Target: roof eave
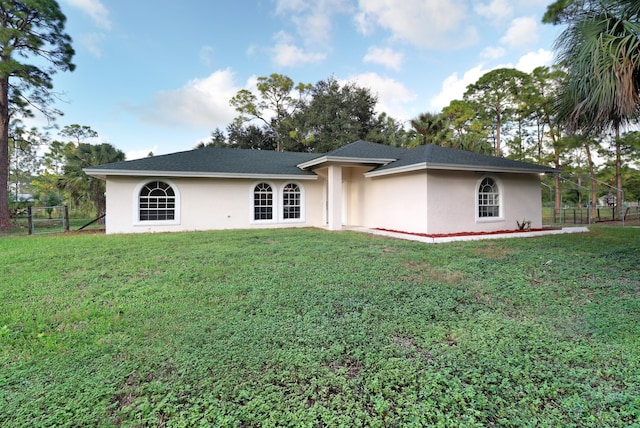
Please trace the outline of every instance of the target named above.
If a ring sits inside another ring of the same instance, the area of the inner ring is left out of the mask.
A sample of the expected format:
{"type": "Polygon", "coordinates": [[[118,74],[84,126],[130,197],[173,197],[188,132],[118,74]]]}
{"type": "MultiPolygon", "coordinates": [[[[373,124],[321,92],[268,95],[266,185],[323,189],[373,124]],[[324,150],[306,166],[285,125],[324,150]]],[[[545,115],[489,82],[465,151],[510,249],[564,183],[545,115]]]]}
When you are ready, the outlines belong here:
{"type": "Polygon", "coordinates": [[[277,174],[255,173],[238,173],[216,172],[171,171],[157,170],[122,170],[85,168],[83,171],[91,176],[104,179],[108,176],[129,176],[134,177],[155,176],[181,178],[216,178],[239,179],[274,179],[297,180],[317,180],[318,176],[314,174],[277,174]]]}
{"type": "Polygon", "coordinates": [[[421,163],[412,164],[399,167],[383,169],[384,170],[376,170],[370,171],[365,173],[364,176],[368,178],[388,175],[397,174],[422,170],[427,170],[427,165],[425,161],[421,163]]]}
{"type": "Polygon", "coordinates": [[[424,170],[448,170],[467,171],[485,173],[508,173],[531,174],[546,174],[555,173],[556,171],[550,168],[546,169],[515,168],[509,167],[500,167],[477,165],[444,164],[438,163],[422,162],[395,168],[389,168],[381,170],[375,170],[365,173],[365,177],[374,177],[395,174],[424,170]]]}
{"type": "Polygon", "coordinates": [[[367,165],[384,165],[398,160],[394,158],[371,158],[353,157],[331,156],[323,156],[318,158],[298,164],[297,167],[303,169],[307,169],[326,163],[353,163],[367,165]]]}

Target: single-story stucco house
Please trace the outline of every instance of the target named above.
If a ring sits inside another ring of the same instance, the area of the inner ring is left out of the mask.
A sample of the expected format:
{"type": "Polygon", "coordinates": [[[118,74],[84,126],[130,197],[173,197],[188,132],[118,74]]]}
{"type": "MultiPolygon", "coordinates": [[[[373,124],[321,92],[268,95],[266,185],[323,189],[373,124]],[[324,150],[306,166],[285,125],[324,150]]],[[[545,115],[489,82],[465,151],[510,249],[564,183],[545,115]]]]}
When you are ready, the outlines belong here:
{"type": "Polygon", "coordinates": [[[406,149],[363,141],[357,141],[330,152],[322,154],[215,148],[206,148],[86,168],[85,173],[106,180],[106,233],[158,232],[249,228],[318,227],[339,231],[346,226],[374,228],[425,234],[443,234],[463,232],[487,232],[516,229],[518,221],[529,220],[533,229],[542,227],[540,175],[557,172],[553,168],[432,145],[406,149]]]}

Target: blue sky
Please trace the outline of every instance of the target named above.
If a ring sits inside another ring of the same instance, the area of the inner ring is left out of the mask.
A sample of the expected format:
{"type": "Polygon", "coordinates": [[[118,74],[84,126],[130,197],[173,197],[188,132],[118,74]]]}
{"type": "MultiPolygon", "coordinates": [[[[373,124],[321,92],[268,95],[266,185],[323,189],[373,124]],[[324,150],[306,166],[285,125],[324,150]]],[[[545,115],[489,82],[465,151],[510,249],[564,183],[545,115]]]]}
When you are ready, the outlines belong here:
{"type": "Polygon", "coordinates": [[[54,88],[63,100],[56,105],[66,114],[57,121],[59,126],[75,123],[90,126],[101,135],[90,143],[106,142],[125,152],[128,159],[191,149],[217,127],[224,129],[236,114],[227,101],[241,88],[253,89],[257,77],[278,73],[291,77],[295,82],[314,83],[332,76],[341,81],[351,81],[368,88],[378,96],[378,110],[404,122],[423,112],[438,112],[453,99],[460,98],[466,86],[496,67],[515,67],[527,72],[540,65],[551,65],[553,58],[552,46],[560,29],[541,23],[541,17],[551,0],[186,0],[179,1],[83,0],[58,0],[67,18],[67,32],[74,40],[76,71],[54,75],[54,88]]]}

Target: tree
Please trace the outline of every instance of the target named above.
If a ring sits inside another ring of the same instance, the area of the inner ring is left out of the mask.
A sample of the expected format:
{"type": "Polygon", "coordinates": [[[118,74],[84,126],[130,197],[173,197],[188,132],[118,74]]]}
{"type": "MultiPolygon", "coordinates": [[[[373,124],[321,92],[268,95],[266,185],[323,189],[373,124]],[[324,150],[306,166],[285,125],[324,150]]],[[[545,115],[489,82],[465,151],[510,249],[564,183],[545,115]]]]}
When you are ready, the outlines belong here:
{"type": "Polygon", "coordinates": [[[48,219],[52,219],[53,207],[59,206],[63,201],[63,200],[59,193],[53,192],[49,192],[40,198],[40,202],[45,205],[45,210],[48,215],[48,219]]]}
{"type": "Polygon", "coordinates": [[[89,138],[96,138],[99,136],[98,133],[89,126],[76,124],[72,124],[70,125],[66,125],[59,133],[61,136],[73,139],[75,144],[77,145],[85,141],[89,138]]]}
{"type": "Polygon", "coordinates": [[[217,128],[213,131],[212,131],[210,140],[207,142],[201,142],[195,147],[198,149],[209,147],[213,147],[222,148],[229,147],[226,137],[224,133],[220,128],[217,128]]]}
{"type": "Polygon", "coordinates": [[[10,159],[9,176],[10,187],[12,188],[13,196],[17,200],[19,194],[32,193],[31,187],[32,179],[37,173],[41,165],[41,160],[37,152],[37,147],[48,143],[48,136],[39,132],[36,128],[25,129],[20,121],[15,120],[11,122],[9,137],[9,155],[10,159]]]}
{"type": "Polygon", "coordinates": [[[432,113],[428,112],[419,114],[418,117],[411,120],[411,125],[418,135],[420,145],[432,144],[439,145],[447,145],[443,143],[448,140],[448,135],[449,126],[445,116],[440,113],[432,113]]]}
{"type": "Polygon", "coordinates": [[[481,118],[477,113],[474,103],[462,100],[453,100],[450,104],[443,109],[442,114],[446,118],[449,125],[450,134],[448,143],[450,147],[485,154],[490,154],[494,151],[488,141],[491,124],[485,119],[481,118]]]}
{"type": "Polygon", "coordinates": [[[554,161],[553,166],[559,169],[560,165],[559,160],[561,148],[558,143],[562,135],[562,129],[557,122],[555,117],[554,106],[557,95],[567,75],[558,67],[550,68],[545,66],[535,68],[531,74],[531,87],[532,91],[528,104],[529,113],[534,123],[536,129],[535,136],[536,134],[533,153],[534,158],[538,163],[543,162],[545,146],[551,146],[554,156],[554,161]]]}
{"type": "MultiPolygon", "coordinates": [[[[375,126],[369,132],[365,138],[368,141],[398,147],[415,147],[419,145],[419,140],[414,129],[405,129],[402,122],[391,117],[383,112],[378,115],[375,126]]],[[[352,142],[347,140],[344,143],[352,142]]]]}
{"type": "Polygon", "coordinates": [[[549,5],[542,19],[544,23],[560,24],[565,22],[572,16],[574,16],[581,11],[584,6],[585,2],[584,0],[556,0],[555,2],[549,5]]]}
{"type": "Polygon", "coordinates": [[[40,200],[49,199],[48,195],[55,194],[61,199],[61,203],[68,199],[68,195],[64,190],[60,188],[59,183],[62,177],[64,165],[67,158],[77,146],[72,142],[65,143],[55,140],[48,144],[48,149],[45,153],[42,159],[41,172],[31,183],[34,189],[34,193],[40,200]]]}
{"type": "Polygon", "coordinates": [[[277,151],[282,151],[287,147],[296,134],[293,128],[292,118],[304,104],[304,99],[311,88],[310,84],[300,83],[294,87],[294,81],[287,76],[273,73],[268,77],[258,77],[257,82],[257,95],[246,89],[239,90],[229,103],[241,115],[235,119],[241,123],[256,120],[262,122],[274,136],[277,151]],[[297,97],[293,92],[297,92],[297,97]]]}
{"type": "Polygon", "coordinates": [[[300,141],[304,144],[299,149],[320,152],[327,152],[354,141],[361,139],[366,139],[368,135],[381,131],[386,125],[386,117],[382,120],[376,117],[375,108],[378,98],[367,88],[359,87],[354,82],[342,84],[332,77],[326,80],[318,81],[309,91],[310,100],[301,107],[295,117],[296,128],[300,141]]]}
{"type": "Polygon", "coordinates": [[[625,180],[625,198],[630,201],[636,201],[640,202],[640,171],[636,169],[628,168],[627,176],[625,180]]]}
{"type": "Polygon", "coordinates": [[[125,161],[125,154],[111,145],[106,143],[95,145],[84,143],[79,143],[71,153],[67,157],[61,184],[77,202],[89,202],[93,204],[97,212],[98,216],[104,213],[106,208],[105,191],[105,184],[104,180],[89,176],[83,172],[83,168],[121,161],[125,161]]]}
{"type": "Polygon", "coordinates": [[[503,126],[510,120],[517,106],[518,99],[517,98],[524,86],[528,83],[529,77],[526,73],[514,69],[503,68],[493,70],[485,74],[475,83],[468,86],[463,99],[474,103],[479,108],[481,113],[486,117],[491,119],[494,126],[495,156],[502,156],[501,138],[503,126]]]}
{"type": "Polygon", "coordinates": [[[634,131],[625,133],[617,138],[611,138],[608,136],[604,139],[609,143],[610,147],[602,147],[598,154],[607,161],[604,166],[604,170],[609,171],[613,171],[613,182],[610,180],[604,180],[613,184],[613,187],[617,187],[619,175],[622,176],[622,180],[624,193],[625,198],[632,194],[627,192],[628,183],[624,180],[625,176],[630,177],[629,170],[630,172],[629,164],[640,159],[640,131],[634,131]],[[618,165],[623,165],[619,170],[618,165]],[[612,152],[611,147],[616,148],[612,152]]]}
{"type": "MultiPolygon", "coordinates": [[[[560,63],[567,71],[567,83],[559,97],[557,107],[558,118],[567,126],[569,132],[579,132],[589,136],[600,136],[610,131],[614,133],[617,200],[622,202],[622,167],[620,139],[621,129],[637,120],[640,103],[640,11],[640,5],[636,0],[603,1],[599,2],[579,1],[556,2],[549,7],[545,20],[552,23],[562,22],[568,24],[555,43],[560,63]]],[[[621,203],[616,205],[620,215],[621,203]]]]}
{"type": "Polygon", "coordinates": [[[52,100],[52,75],[58,71],[71,71],[76,67],[71,63],[74,53],[71,44],[71,39],[64,31],[66,18],[55,0],[3,1],[0,10],[0,198],[0,230],[10,229],[8,198],[9,157],[9,131],[11,117],[17,115],[28,116],[32,114],[31,108],[36,108],[50,118],[57,112],[47,109],[52,100]],[[27,63],[31,58],[37,65],[27,63]]]}
{"type": "MultiPolygon", "coordinates": [[[[532,156],[539,163],[547,163],[558,169],[563,167],[562,162],[564,153],[574,146],[568,143],[576,141],[563,138],[563,129],[558,123],[554,109],[555,102],[560,89],[565,82],[566,74],[559,67],[537,67],[530,75],[530,91],[527,102],[528,114],[532,120],[535,127],[535,136],[532,156]]],[[[554,207],[556,215],[560,214],[561,202],[561,184],[560,177],[557,173],[554,178],[555,196],[555,202],[554,207]]]]}
{"type": "Polygon", "coordinates": [[[254,124],[245,124],[238,120],[236,120],[227,126],[228,143],[229,147],[233,148],[263,150],[275,150],[277,146],[272,134],[269,132],[268,128],[261,128],[254,124]]]}
{"type": "Polygon", "coordinates": [[[43,158],[44,174],[61,175],[63,171],[64,162],[69,153],[69,151],[75,148],[74,142],[65,143],[54,139],[48,146],[48,151],[44,154],[43,158]]]}

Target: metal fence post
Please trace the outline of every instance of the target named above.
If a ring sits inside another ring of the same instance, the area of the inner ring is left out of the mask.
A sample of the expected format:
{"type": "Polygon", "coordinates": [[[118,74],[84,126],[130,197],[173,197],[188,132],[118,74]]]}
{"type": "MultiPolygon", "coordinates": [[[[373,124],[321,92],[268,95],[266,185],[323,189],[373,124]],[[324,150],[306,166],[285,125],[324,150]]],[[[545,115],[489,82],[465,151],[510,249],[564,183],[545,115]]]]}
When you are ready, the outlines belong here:
{"type": "Polygon", "coordinates": [[[64,226],[65,232],[69,232],[70,228],[69,219],[69,213],[68,206],[66,205],[64,205],[64,214],[65,228],[64,226]]]}
{"type": "Polygon", "coordinates": [[[28,221],[28,234],[31,235],[33,234],[33,224],[32,211],[32,207],[30,206],[27,207],[28,221]]]}

